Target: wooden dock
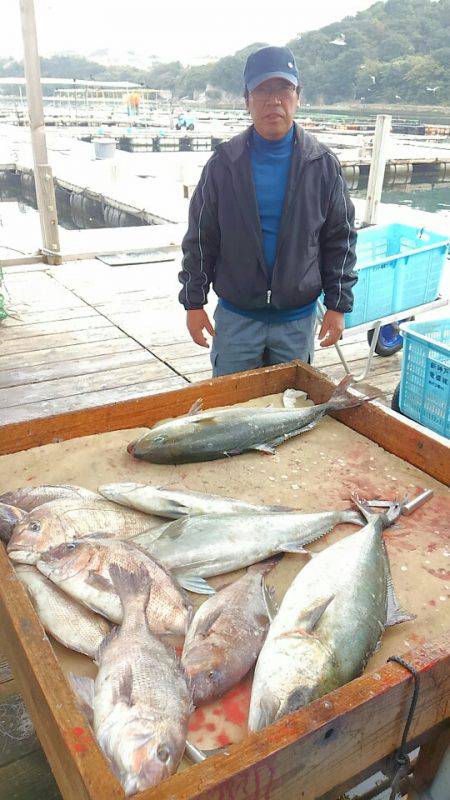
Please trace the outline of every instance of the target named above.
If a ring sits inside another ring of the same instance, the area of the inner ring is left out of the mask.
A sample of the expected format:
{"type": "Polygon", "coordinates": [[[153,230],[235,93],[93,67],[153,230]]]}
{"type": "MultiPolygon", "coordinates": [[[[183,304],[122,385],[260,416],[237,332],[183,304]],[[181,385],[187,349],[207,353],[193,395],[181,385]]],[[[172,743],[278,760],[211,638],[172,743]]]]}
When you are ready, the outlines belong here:
{"type": "MultiPolygon", "coordinates": [[[[192,343],[185,327],[185,313],[177,301],[179,261],[179,255],[175,261],[160,263],[110,267],[95,258],[51,267],[44,265],[5,267],[7,305],[15,316],[1,323],[2,351],[0,358],[0,424],[38,418],[73,409],[85,408],[180,387],[186,383],[207,379],[211,376],[209,352],[192,343]]],[[[386,393],[386,403],[399,380],[400,354],[387,358],[376,357],[369,382],[386,393]]],[[[358,374],[368,351],[366,334],[344,340],[343,347],[353,371],[358,374]]],[[[317,347],[314,365],[336,380],[345,374],[334,348],[323,350],[317,347]]],[[[212,298],[208,312],[212,315],[214,302],[212,298]]]]}

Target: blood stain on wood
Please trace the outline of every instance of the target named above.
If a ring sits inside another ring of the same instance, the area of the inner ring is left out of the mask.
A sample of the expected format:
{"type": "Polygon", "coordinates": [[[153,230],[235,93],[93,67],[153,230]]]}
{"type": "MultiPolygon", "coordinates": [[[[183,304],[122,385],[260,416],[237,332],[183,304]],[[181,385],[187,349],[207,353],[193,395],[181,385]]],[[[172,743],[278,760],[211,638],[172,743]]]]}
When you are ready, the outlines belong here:
{"type": "Polygon", "coordinates": [[[435,577],[445,581],[450,581],[450,571],[443,568],[436,569],[425,567],[423,567],[428,573],[435,577]]]}

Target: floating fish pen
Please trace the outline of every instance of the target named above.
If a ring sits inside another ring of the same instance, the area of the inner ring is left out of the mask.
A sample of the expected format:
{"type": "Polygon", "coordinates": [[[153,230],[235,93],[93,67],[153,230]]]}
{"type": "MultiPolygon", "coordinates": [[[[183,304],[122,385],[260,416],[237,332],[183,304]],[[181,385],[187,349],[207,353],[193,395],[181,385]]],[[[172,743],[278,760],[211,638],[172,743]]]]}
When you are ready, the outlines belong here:
{"type": "MultiPolygon", "coordinates": [[[[85,229],[142,226],[160,223],[153,215],[144,210],[139,211],[112,199],[106,200],[102,195],[86,188],[75,187],[55,177],[54,182],[59,225],[67,229],[85,229]]],[[[37,204],[35,182],[33,172],[25,168],[3,167],[0,171],[0,201],[16,201],[37,209],[37,204]]]]}
{"type": "MultiPolygon", "coordinates": [[[[373,498],[379,492],[394,498],[412,485],[435,490],[433,500],[385,536],[396,587],[408,610],[417,614],[417,620],[388,630],[364,674],[250,736],[246,730],[250,677],[208,711],[206,706],[194,712],[189,738],[194,745],[206,751],[221,746],[220,752],[193,766],[183,759],[181,770],[159,784],[136,795],[138,800],[299,800],[335,799],[381,770],[381,788],[389,788],[396,773],[403,794],[414,784],[426,789],[433,779],[448,742],[449,670],[450,648],[441,556],[445,545],[445,524],[448,506],[446,485],[450,482],[448,446],[440,437],[372,403],[338,413],[323,421],[322,428],[283,444],[271,463],[272,483],[267,480],[268,456],[252,453],[211,463],[183,465],[183,475],[177,467],[133,462],[133,474],[148,482],[150,474],[157,485],[181,481],[193,489],[214,493],[240,494],[244,485],[246,500],[267,502],[269,485],[274,486],[274,500],[292,505],[294,496],[305,511],[344,501],[352,487],[373,498]],[[410,714],[415,679],[401,663],[392,663],[391,656],[399,656],[414,669],[420,681],[415,710],[410,714]],[[409,715],[412,721],[402,739],[409,715]],[[410,765],[406,753],[414,753],[410,765]]],[[[184,414],[201,395],[206,409],[241,403],[259,406],[280,402],[279,394],[291,387],[306,392],[316,404],[328,400],[334,386],[310,366],[294,362],[288,365],[240,373],[157,395],[0,427],[0,452],[3,469],[2,492],[8,488],[7,481],[53,483],[71,478],[96,488],[101,480],[121,480],[130,464],[126,444],[146,426],[184,414]]],[[[64,800],[121,800],[125,794],[99,747],[65,675],[81,671],[95,676],[95,666],[82,655],[70,653],[45,634],[27,595],[0,544],[0,617],[7,657],[64,800]]],[[[280,598],[304,562],[301,555],[290,553],[278,563],[270,580],[280,598]]],[[[19,777],[13,773],[4,789],[10,797],[18,787],[19,777]]],[[[376,797],[372,786],[365,799],[376,797]]],[[[300,628],[292,635],[309,635],[300,628]]],[[[313,550],[327,546],[317,542],[313,550]]]]}

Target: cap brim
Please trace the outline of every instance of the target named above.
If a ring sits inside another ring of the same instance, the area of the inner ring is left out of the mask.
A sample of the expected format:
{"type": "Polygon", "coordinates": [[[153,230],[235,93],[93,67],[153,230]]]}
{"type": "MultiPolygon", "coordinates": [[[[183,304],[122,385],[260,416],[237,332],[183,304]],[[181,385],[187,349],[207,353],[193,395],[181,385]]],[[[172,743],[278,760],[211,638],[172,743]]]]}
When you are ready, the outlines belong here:
{"type": "Polygon", "coordinates": [[[298,85],[298,80],[296,77],[289,73],[279,71],[277,72],[270,72],[264,73],[255,78],[247,83],[247,89],[251,92],[259,85],[265,81],[272,78],[282,78],[288,81],[292,84],[297,87],[298,85]]]}

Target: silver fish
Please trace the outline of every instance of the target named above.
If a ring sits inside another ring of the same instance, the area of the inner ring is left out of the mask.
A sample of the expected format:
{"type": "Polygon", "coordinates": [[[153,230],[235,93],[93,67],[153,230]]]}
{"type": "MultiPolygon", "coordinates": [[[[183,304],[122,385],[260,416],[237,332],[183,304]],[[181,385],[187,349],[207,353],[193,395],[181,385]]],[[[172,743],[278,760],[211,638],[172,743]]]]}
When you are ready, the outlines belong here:
{"type": "Polygon", "coordinates": [[[6,543],[10,540],[15,525],[25,519],[27,515],[24,511],[17,507],[4,503],[0,503],[0,540],[6,543]]]}
{"type": "Polygon", "coordinates": [[[103,639],[110,631],[110,626],[104,618],[76,602],[55,586],[32,565],[18,564],[15,569],[17,576],[26,588],[32,600],[33,605],[44,629],[55,639],[69,649],[82,653],[93,659],[103,639]]]}
{"type": "Polygon", "coordinates": [[[139,512],[122,508],[103,499],[69,499],[55,500],[37,507],[27,515],[24,521],[18,523],[15,527],[7,548],[8,554],[12,560],[23,563],[36,563],[41,553],[62,543],[100,532],[111,538],[129,539],[144,531],[149,532],[156,523],[151,518],[139,512]]]}
{"type": "Polygon", "coordinates": [[[150,630],[161,635],[170,634],[185,635],[192,617],[191,604],[167,571],[148,554],[132,542],[126,542],[96,536],[92,538],[86,537],[60,545],[42,554],[37,564],[37,569],[70,596],[114,622],[118,623],[122,622],[122,607],[119,596],[110,579],[110,568],[112,564],[119,565],[131,573],[144,565],[148,572],[152,583],[151,601],[147,609],[147,620],[150,630]]]}
{"type": "Polygon", "coordinates": [[[186,679],[173,649],[166,646],[149,631],[145,614],[150,590],[149,573],[143,565],[133,574],[113,564],[110,569],[110,576],[123,605],[123,624],[106,638],[100,648],[97,657],[99,668],[95,682],[78,677],[72,680],[87,706],[92,706],[93,727],[100,746],[111,763],[123,786],[126,797],[156,785],[175,772],[185,749],[189,717],[192,707],[186,679]]]}
{"type": "Polygon", "coordinates": [[[208,587],[198,579],[230,572],[250,565],[282,552],[305,553],[304,545],[308,544],[332,530],[337,524],[346,523],[361,525],[361,515],[353,509],[319,512],[311,514],[295,513],[220,515],[198,515],[177,520],[163,526],[159,538],[146,544],[146,535],[136,537],[135,541],[141,543],[150,554],[175,573],[180,584],[191,591],[205,593],[208,587]]]}
{"type": "Polygon", "coordinates": [[[313,428],[326,413],[360,405],[373,397],[352,394],[347,391],[354,381],[352,376],[347,376],[341,382],[327,402],[310,407],[300,408],[262,408],[236,407],[199,411],[200,405],[195,403],[188,415],[156,424],[138,440],[129,444],[128,451],[137,458],[160,464],[177,464],[212,460],[239,454],[253,449],[273,454],[274,448],[288,439],[313,428]]]}
{"type": "Polygon", "coordinates": [[[54,500],[71,499],[99,499],[99,495],[96,493],[83,487],[71,485],[42,485],[35,487],[21,487],[15,490],[10,491],[0,495],[0,502],[6,503],[18,507],[24,511],[29,512],[35,508],[43,504],[54,500]]]}
{"type": "Polygon", "coordinates": [[[109,500],[124,506],[136,509],[142,512],[172,519],[193,515],[216,513],[229,513],[234,514],[246,512],[258,513],[279,512],[288,512],[294,510],[287,507],[255,504],[248,503],[230,498],[181,489],[170,489],[143,484],[131,483],[115,483],[100,486],[98,490],[100,494],[109,500]]]}
{"type": "Polygon", "coordinates": [[[272,568],[275,562],[267,562],[249,568],[245,575],[206,600],[197,611],[187,634],[182,655],[182,661],[192,692],[195,707],[220,697],[243,678],[255,663],[264,641],[270,624],[268,604],[269,600],[264,585],[264,574],[272,568]]]}
{"type": "Polygon", "coordinates": [[[259,656],[254,677],[249,716],[249,730],[257,731],[360,675],[370,656],[375,650],[385,627],[413,619],[402,610],[395,594],[382,535],[383,529],[394,522],[401,512],[401,506],[393,504],[387,514],[373,516],[364,503],[359,505],[369,522],[362,530],[339,541],[317,555],[303,567],[287,591],[269,630],[268,636],[259,656]]]}

